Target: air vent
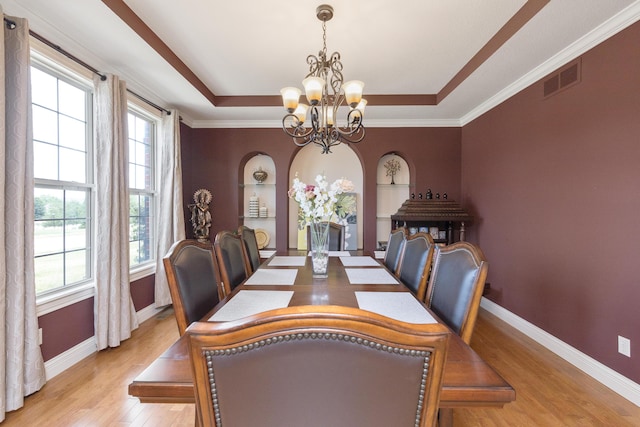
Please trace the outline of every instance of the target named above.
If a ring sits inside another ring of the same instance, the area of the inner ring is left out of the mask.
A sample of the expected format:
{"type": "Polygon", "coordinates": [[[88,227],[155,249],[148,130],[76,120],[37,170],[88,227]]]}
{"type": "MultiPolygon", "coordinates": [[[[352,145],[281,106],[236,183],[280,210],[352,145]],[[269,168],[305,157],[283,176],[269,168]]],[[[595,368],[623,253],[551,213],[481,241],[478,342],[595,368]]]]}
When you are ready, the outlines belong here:
{"type": "Polygon", "coordinates": [[[550,95],[555,92],[559,89],[559,77],[558,75],[554,75],[554,76],[550,78],[544,82],[544,95],[545,97],[550,95]]]}
{"type": "Polygon", "coordinates": [[[580,82],[581,70],[581,63],[580,59],[578,59],[566,65],[544,80],[543,87],[543,92],[545,98],[570,87],[580,82]]]}

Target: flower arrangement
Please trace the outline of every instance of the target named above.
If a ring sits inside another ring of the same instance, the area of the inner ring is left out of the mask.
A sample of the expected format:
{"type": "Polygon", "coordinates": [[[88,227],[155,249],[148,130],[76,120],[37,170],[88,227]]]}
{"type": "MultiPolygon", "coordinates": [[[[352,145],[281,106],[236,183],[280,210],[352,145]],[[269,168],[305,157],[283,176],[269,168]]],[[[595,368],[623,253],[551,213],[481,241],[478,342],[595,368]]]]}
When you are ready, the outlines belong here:
{"type": "Polygon", "coordinates": [[[354,186],[352,182],[346,179],[342,178],[335,181],[329,185],[325,176],[318,174],[315,179],[315,184],[307,184],[303,182],[296,176],[291,187],[288,192],[288,196],[298,202],[300,209],[300,215],[305,222],[314,222],[324,220],[329,220],[333,214],[343,217],[350,213],[346,211],[352,209],[351,204],[345,202],[346,193],[350,192],[354,190],[354,186]]]}

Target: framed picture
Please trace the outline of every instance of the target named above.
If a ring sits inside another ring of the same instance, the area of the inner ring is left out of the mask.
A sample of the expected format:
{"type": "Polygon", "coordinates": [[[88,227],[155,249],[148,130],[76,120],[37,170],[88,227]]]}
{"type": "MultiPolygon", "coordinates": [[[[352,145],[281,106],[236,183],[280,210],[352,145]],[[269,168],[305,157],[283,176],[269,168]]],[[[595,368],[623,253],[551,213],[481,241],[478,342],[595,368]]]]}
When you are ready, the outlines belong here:
{"type": "Polygon", "coordinates": [[[438,232],[438,238],[442,240],[446,240],[447,238],[447,232],[444,230],[442,230],[438,232]]]}

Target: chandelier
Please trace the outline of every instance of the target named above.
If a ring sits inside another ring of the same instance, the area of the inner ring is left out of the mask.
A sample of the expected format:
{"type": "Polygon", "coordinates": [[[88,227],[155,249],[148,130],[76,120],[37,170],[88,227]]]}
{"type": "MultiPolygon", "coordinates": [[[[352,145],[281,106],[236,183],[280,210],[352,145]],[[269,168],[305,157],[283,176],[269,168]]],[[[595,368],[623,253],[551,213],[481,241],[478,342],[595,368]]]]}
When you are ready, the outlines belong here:
{"type": "Polygon", "coordinates": [[[322,22],[323,36],[323,47],[318,56],[308,55],[309,72],[302,82],[309,105],[299,102],[301,90],[294,87],[286,87],[281,90],[284,106],[287,112],[282,121],[282,126],[285,133],[293,138],[293,142],[299,146],[305,146],[312,142],[322,148],[322,154],[331,153],[331,147],[342,143],[358,143],[365,137],[365,129],[362,122],[367,101],[362,97],[364,82],[353,80],[343,83],[342,66],[339,52],[334,52],[327,60],[326,37],[326,22],[333,18],[333,8],[329,5],[324,4],[317,7],[316,16],[322,22]],[[337,121],[339,108],[344,102],[349,106],[345,123],[341,127],[337,121]]]}

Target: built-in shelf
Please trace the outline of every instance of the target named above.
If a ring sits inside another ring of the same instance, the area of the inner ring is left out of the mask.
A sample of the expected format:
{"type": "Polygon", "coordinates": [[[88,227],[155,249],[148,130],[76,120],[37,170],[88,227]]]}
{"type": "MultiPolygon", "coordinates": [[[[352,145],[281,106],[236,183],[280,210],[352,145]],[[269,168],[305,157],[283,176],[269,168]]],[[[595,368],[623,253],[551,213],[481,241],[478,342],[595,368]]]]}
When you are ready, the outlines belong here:
{"type": "Polygon", "coordinates": [[[269,243],[265,249],[274,249],[276,244],[276,187],[275,180],[276,174],[275,165],[271,157],[266,155],[256,155],[247,161],[245,165],[243,174],[244,182],[239,184],[240,193],[244,199],[242,209],[239,216],[239,222],[251,228],[264,230],[269,236],[269,243]],[[265,207],[268,213],[267,217],[253,216],[249,216],[250,208],[250,200],[255,195],[258,199],[258,209],[265,207]],[[255,180],[253,173],[260,169],[267,173],[266,181],[260,183],[255,180]]]}
{"type": "Polygon", "coordinates": [[[240,216],[239,219],[246,221],[273,221],[277,218],[275,216],[261,217],[251,217],[247,215],[243,216],[240,216]]]}
{"type": "Polygon", "coordinates": [[[399,156],[394,154],[390,154],[382,157],[378,163],[377,172],[377,199],[376,222],[376,231],[377,241],[387,241],[391,229],[391,217],[409,196],[410,189],[415,186],[409,183],[409,170],[407,162],[399,156]],[[394,177],[394,184],[391,184],[391,177],[387,175],[387,170],[384,165],[393,158],[400,164],[400,168],[394,177]]]}
{"type": "Polygon", "coordinates": [[[256,188],[263,187],[275,187],[275,183],[246,183],[242,184],[239,184],[239,187],[243,188],[247,188],[258,187],[256,188]]]}

